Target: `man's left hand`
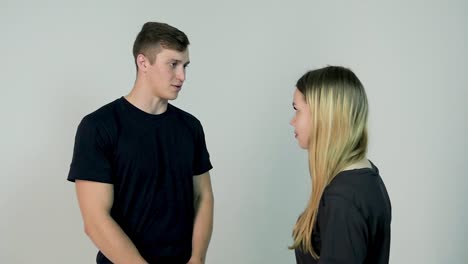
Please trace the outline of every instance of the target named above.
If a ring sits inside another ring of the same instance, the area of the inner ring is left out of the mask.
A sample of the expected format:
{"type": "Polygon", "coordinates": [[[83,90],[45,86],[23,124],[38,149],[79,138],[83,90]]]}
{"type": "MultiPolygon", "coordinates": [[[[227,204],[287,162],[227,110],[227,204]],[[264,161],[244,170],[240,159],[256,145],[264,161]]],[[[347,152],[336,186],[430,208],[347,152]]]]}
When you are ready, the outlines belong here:
{"type": "Polygon", "coordinates": [[[204,262],[202,258],[198,257],[196,257],[192,256],[187,264],[204,264],[204,262]]]}

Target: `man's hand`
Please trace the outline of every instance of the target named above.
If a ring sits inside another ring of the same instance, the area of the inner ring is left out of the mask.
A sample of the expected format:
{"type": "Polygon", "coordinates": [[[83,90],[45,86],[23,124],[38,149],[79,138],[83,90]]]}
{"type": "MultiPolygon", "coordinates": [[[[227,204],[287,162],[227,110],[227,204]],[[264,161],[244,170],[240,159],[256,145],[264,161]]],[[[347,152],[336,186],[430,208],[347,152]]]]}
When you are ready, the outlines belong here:
{"type": "Polygon", "coordinates": [[[198,257],[192,256],[187,264],[204,264],[204,260],[202,258],[198,257]]]}

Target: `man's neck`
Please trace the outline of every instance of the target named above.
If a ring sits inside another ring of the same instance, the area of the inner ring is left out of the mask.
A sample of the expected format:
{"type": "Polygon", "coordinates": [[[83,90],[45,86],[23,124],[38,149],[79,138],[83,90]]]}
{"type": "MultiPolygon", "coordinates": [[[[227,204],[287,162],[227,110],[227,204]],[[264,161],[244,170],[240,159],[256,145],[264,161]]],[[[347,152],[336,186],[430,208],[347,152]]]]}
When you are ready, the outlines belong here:
{"type": "Polygon", "coordinates": [[[125,96],[125,99],[133,105],[141,110],[150,114],[155,114],[155,115],[164,113],[167,110],[168,100],[157,97],[144,91],[146,90],[141,88],[143,87],[138,87],[135,85],[129,94],[125,96]]]}

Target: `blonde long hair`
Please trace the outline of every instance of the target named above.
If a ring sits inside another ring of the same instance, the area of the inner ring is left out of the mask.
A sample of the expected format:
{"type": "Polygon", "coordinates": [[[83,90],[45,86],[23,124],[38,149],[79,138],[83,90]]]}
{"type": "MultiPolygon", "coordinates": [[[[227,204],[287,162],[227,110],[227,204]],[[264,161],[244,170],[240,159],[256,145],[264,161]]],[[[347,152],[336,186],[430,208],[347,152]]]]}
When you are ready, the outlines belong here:
{"type": "Polygon", "coordinates": [[[329,66],[324,68],[306,72],[298,81],[296,87],[303,94],[311,112],[311,128],[308,152],[309,160],[309,169],[312,182],[312,192],[307,206],[299,218],[293,230],[294,244],[289,248],[294,249],[299,248],[304,252],[308,252],[317,260],[319,256],[312,245],[312,232],[317,219],[319,204],[325,188],[341,170],[354,163],[361,160],[366,156],[367,148],[367,128],[368,102],[364,88],[357,76],[350,70],[342,67],[329,66]]]}

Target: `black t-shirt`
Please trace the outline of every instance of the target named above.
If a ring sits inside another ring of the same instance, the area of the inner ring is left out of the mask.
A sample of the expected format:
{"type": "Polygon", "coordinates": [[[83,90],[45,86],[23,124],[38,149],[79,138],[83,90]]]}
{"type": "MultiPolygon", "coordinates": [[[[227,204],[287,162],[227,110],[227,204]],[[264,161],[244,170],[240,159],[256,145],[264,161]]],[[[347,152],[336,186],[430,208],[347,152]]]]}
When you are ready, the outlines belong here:
{"type": "Polygon", "coordinates": [[[299,249],[295,250],[297,264],[313,264],[318,263],[325,264],[330,263],[337,264],[344,263],[348,264],[361,263],[383,264],[389,262],[390,240],[391,208],[390,200],[384,184],[377,169],[373,164],[373,168],[364,168],[340,172],[325,189],[319,205],[317,221],[312,232],[312,241],[314,248],[320,257],[317,262],[309,253],[305,254],[299,249]]]}
{"type": "MultiPolygon", "coordinates": [[[[206,146],[202,125],[195,117],[170,104],[164,113],[156,115],[149,114],[139,109],[122,97],[84,117],[79,126],[76,135],[73,156],[68,177],[68,181],[86,180],[113,184],[114,198],[111,215],[132,241],[145,259],[150,262],[160,256],[190,256],[194,216],[193,193],[193,176],[203,174],[212,168],[206,146]]],[[[97,258],[98,263],[111,263],[99,252],[97,258]]]]}

